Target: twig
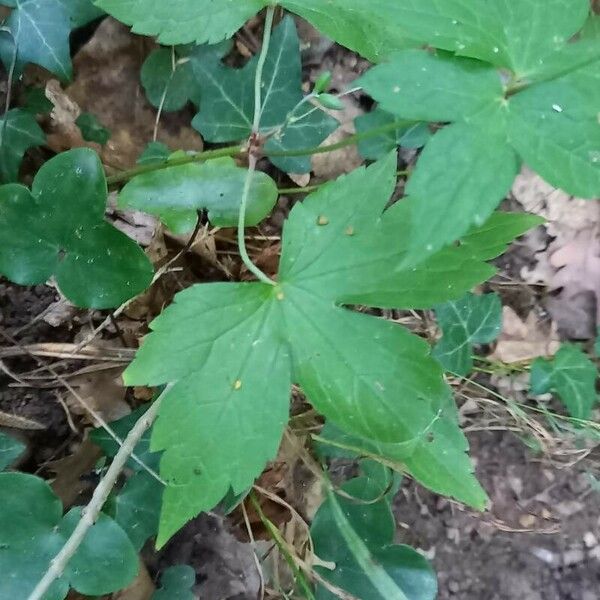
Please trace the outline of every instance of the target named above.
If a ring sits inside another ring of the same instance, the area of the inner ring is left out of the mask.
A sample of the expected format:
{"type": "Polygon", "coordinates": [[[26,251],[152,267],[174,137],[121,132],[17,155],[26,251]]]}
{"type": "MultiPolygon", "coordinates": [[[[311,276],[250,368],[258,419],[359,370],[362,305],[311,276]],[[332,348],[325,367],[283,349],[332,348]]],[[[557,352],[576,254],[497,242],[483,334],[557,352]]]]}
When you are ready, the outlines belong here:
{"type": "Polygon", "coordinates": [[[104,477],[94,491],[91,501],[81,512],[81,518],[72,534],[59,552],[51,562],[48,569],[29,596],[27,600],[41,600],[52,585],[64,572],[70,561],[83,541],[88,531],[95,523],[103,507],[119,476],[143,435],[156,419],[162,400],[172,386],[167,386],[158,398],[132,428],[114,458],[104,477]]]}
{"type": "Polygon", "coordinates": [[[260,582],[260,600],[264,600],[265,596],[265,584],[263,571],[258,554],[258,550],[245,504],[244,500],[241,504],[242,513],[246,528],[253,550],[253,554],[256,567],[260,582]]]}

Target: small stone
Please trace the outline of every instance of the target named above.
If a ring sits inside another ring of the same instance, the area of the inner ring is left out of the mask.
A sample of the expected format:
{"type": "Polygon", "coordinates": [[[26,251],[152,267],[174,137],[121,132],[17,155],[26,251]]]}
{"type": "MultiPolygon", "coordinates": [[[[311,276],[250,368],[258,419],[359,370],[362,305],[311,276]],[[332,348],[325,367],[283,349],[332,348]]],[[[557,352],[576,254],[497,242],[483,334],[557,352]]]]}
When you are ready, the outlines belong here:
{"type": "Polygon", "coordinates": [[[459,592],[460,590],[460,586],[458,582],[451,580],[448,584],[448,588],[451,593],[455,594],[459,592]]]}
{"type": "Polygon", "coordinates": [[[536,523],[536,518],[534,515],[530,514],[524,514],[526,515],[522,515],[519,519],[519,522],[522,527],[527,529],[531,529],[536,523]]]}
{"type": "Polygon", "coordinates": [[[558,562],[555,554],[546,548],[534,547],[531,552],[537,558],[543,562],[550,565],[554,565],[558,562]]]}
{"type": "Polygon", "coordinates": [[[594,547],[598,545],[598,541],[596,537],[592,532],[588,531],[584,535],[583,539],[585,547],[589,549],[594,547]]]}
{"type": "Polygon", "coordinates": [[[583,550],[579,548],[574,548],[567,551],[563,554],[563,561],[566,566],[570,566],[578,564],[585,560],[585,554],[583,550]]]}

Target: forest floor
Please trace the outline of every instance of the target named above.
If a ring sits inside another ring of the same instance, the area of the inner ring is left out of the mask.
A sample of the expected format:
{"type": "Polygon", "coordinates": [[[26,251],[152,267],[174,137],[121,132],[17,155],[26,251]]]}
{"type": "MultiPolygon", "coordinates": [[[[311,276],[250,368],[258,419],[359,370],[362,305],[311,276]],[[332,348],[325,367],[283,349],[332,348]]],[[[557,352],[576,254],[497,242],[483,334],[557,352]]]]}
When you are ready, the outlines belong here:
{"type": "MultiPolygon", "coordinates": [[[[491,497],[490,511],[479,515],[407,481],[394,501],[399,540],[411,544],[429,556],[438,574],[441,600],[600,600],[600,488],[598,484],[598,450],[538,417],[521,420],[503,399],[526,405],[530,400],[521,375],[479,373],[471,382],[455,382],[462,420],[469,438],[478,476],[491,497]]],[[[0,425],[27,442],[27,452],[17,467],[52,479],[54,489],[66,505],[86,502],[98,478],[96,467],[100,454],[85,438],[84,432],[91,424],[64,380],[109,421],[119,418],[150,397],[147,390],[124,390],[119,377],[152,319],[176,292],[195,282],[247,276],[239,264],[231,231],[205,231],[160,282],[96,335],[90,344],[73,355],[72,350],[106,319],[107,313],[77,310],[63,301],[53,286],[19,287],[0,280],[0,326],[15,342],[0,341],[0,425]]],[[[505,332],[490,353],[503,359],[517,346],[548,347],[570,338],[589,344],[595,337],[600,276],[598,204],[564,197],[525,171],[506,202],[511,209],[536,211],[551,222],[517,243],[499,263],[500,272],[486,288],[500,293],[505,307],[505,332]]],[[[126,29],[107,18],[81,45],[75,57],[76,83],[65,89],[36,72],[28,76],[44,83],[55,108],[44,124],[53,152],[83,144],[73,123],[79,109],[94,113],[111,132],[111,142],[102,150],[106,163],[122,169],[133,164],[153,134],[155,114],[140,89],[138,73],[149,43],[126,34],[126,29]]],[[[226,521],[203,515],[183,529],[158,555],[147,556],[147,580],[171,564],[190,563],[197,571],[197,593],[208,600],[255,600],[258,582],[252,552],[236,515],[226,521]]],[[[344,89],[368,64],[305,30],[307,80],[328,69],[333,73],[333,88],[344,89]]],[[[174,236],[155,233],[156,221],[114,211],[110,218],[147,248],[159,265],[180,252],[186,241],[174,236]]],[[[274,270],[278,254],[277,235],[295,197],[283,197],[268,224],[259,230],[251,252],[266,272],[274,270]]],[[[175,148],[200,149],[203,143],[189,125],[191,110],[163,117],[157,138],[175,148]]],[[[317,157],[311,183],[331,179],[356,167],[361,162],[354,148],[317,157]]],[[[352,119],[369,108],[358,95],[348,99],[339,136],[352,132],[352,119]]],[[[115,600],[144,599],[142,580],[136,590],[114,595],[115,600]]],[[[431,316],[418,314],[413,328],[431,334],[431,316]]],[[[276,488],[283,478],[274,466],[262,479],[276,488]]],[[[295,487],[306,487],[305,509],[315,491],[294,472],[295,487]]],[[[45,156],[32,154],[29,158],[32,172],[45,156]]],[[[413,164],[415,152],[402,153],[403,162],[413,164]]],[[[281,185],[294,185],[285,175],[279,175],[281,185]]]]}

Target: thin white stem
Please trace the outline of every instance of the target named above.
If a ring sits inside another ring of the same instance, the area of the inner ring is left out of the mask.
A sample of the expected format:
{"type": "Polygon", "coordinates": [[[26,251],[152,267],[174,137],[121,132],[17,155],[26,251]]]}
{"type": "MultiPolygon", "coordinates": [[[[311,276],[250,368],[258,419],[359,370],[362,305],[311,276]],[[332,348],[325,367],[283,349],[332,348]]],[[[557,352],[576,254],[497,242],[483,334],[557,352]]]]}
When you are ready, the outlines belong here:
{"type": "Polygon", "coordinates": [[[262,101],[262,80],[264,67],[268,53],[273,25],[275,6],[269,6],[267,10],[264,29],[263,40],[260,54],[258,60],[255,77],[255,97],[254,114],[252,131],[258,134],[260,127],[260,122],[263,110],[262,101]]]}
{"type": "Polygon", "coordinates": [[[154,128],[153,133],[153,141],[156,142],[157,140],[160,121],[163,111],[170,85],[174,77],[177,66],[175,55],[175,48],[173,45],[171,48],[171,73],[163,91],[157,112],[155,120],[154,128]]]}
{"type": "Polygon", "coordinates": [[[104,505],[120,474],[123,470],[135,447],[139,442],[145,432],[152,424],[157,416],[162,400],[172,386],[167,386],[157,399],[137,422],[130,431],[112,462],[104,477],[96,488],[90,502],[81,512],[81,518],[73,532],[60,551],[51,561],[48,569],[29,596],[27,600],[41,600],[56,580],[61,577],[70,561],[83,541],[90,528],[95,524],[104,505]]]}
{"type": "MultiPolygon", "coordinates": [[[[246,212],[252,184],[257,164],[256,156],[250,147],[248,162],[248,170],[246,176],[239,210],[237,238],[240,255],[248,270],[256,276],[259,281],[269,285],[277,285],[262,270],[253,263],[247,251],[245,240],[245,224],[246,212]]],[[[252,130],[253,135],[258,135],[260,130],[260,122],[262,114],[262,76],[270,44],[275,8],[270,5],[267,10],[261,51],[258,60],[255,76],[254,94],[255,106],[252,130]]],[[[252,138],[250,144],[252,145],[252,138]]]]}

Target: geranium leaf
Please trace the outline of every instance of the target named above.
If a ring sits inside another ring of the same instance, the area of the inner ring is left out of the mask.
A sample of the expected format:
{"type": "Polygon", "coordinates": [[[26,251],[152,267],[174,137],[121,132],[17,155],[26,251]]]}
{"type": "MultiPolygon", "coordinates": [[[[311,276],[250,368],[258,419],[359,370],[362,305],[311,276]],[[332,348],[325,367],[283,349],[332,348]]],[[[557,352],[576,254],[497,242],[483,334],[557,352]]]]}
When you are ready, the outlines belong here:
{"type": "Polygon", "coordinates": [[[433,354],[440,362],[444,369],[458,375],[465,376],[471,372],[473,365],[473,345],[478,344],[488,343],[494,340],[500,332],[502,323],[502,306],[498,294],[490,294],[480,295],[468,294],[459,300],[446,303],[435,308],[436,317],[443,333],[441,341],[434,347],[433,354]]]}
{"type": "Polygon", "coordinates": [[[1,471],[11,466],[19,457],[25,451],[26,447],[22,442],[0,431],[0,471],[1,471]]]}
{"type": "Polygon", "coordinates": [[[32,114],[22,109],[10,109],[4,118],[0,118],[0,179],[4,182],[10,182],[17,181],[21,162],[26,151],[31,148],[45,144],[45,137],[43,132],[32,114]]]}
{"type": "Polygon", "coordinates": [[[54,274],[60,290],[75,304],[82,307],[103,308],[118,306],[147,287],[153,275],[152,266],[138,245],[103,219],[108,194],[106,180],[98,155],[89,149],[77,149],[61,154],[44,164],[35,177],[31,191],[21,185],[11,184],[0,187],[0,234],[5,242],[0,249],[0,272],[16,283],[30,285],[43,283],[54,274]]]}
{"type": "Polygon", "coordinates": [[[161,587],[152,595],[152,600],[195,600],[196,597],[192,591],[192,588],[195,583],[196,577],[196,573],[192,567],[185,565],[176,565],[165,570],[161,577],[161,587]]]}
{"type": "MultiPolygon", "coordinates": [[[[373,502],[381,492],[368,477],[361,477],[346,482],[342,487],[344,492],[358,501],[339,496],[331,491],[315,516],[311,529],[317,557],[336,566],[332,569],[316,567],[319,574],[331,583],[358,598],[410,600],[433,600],[437,595],[437,582],[433,570],[425,558],[409,546],[393,544],[394,520],[389,504],[385,498],[373,502]]],[[[338,596],[319,585],[316,596],[318,600],[332,600],[338,596]]]]}
{"type": "MultiPolygon", "coordinates": [[[[299,41],[295,25],[291,17],[286,17],[274,31],[263,71],[263,107],[261,112],[260,131],[270,136],[265,145],[265,153],[317,146],[340,125],[336,120],[319,110],[311,112],[306,106],[293,115],[299,117],[310,112],[307,116],[294,122],[288,122],[288,117],[302,98],[300,51],[299,41]]],[[[229,142],[244,139],[250,135],[254,111],[254,81],[258,57],[254,57],[241,69],[233,69],[221,63],[219,51],[209,48],[200,49],[191,55],[190,61],[199,86],[200,111],[193,120],[193,125],[208,142],[229,142]]],[[[273,157],[272,162],[284,171],[296,173],[309,172],[311,167],[310,156],[296,157],[273,157]]]]}
{"type": "Polygon", "coordinates": [[[28,62],[42,66],[63,80],[71,80],[72,70],[69,43],[69,35],[73,26],[70,13],[61,0],[19,0],[5,23],[5,27],[13,34],[0,33],[0,58],[8,70],[12,64],[16,47],[15,76],[20,75],[28,62]]]}
{"type": "MultiPolygon", "coordinates": [[[[393,153],[367,169],[360,169],[327,185],[301,203],[295,205],[283,230],[283,252],[276,286],[259,283],[197,285],[177,295],[174,303],[151,324],[151,332],[124,375],[127,385],[174,385],[165,397],[152,437],[153,450],[164,451],[160,472],[167,482],[158,540],[160,546],[188,520],[201,511],[213,508],[226,494],[243,494],[276,451],[288,412],[290,385],[297,382],[317,409],[340,428],[379,444],[401,447],[407,467],[425,484],[481,508],[487,499],[472,474],[466,440],[457,425],[456,416],[441,369],[430,355],[427,344],[394,323],[342,308],[339,304],[402,305],[402,300],[415,299],[425,304],[431,299],[465,292],[450,289],[436,271],[417,270],[401,268],[405,250],[397,248],[411,203],[401,202],[385,210],[395,185],[396,157],[393,153]],[[423,287],[421,293],[410,288],[420,276],[423,287]]],[[[472,232],[455,250],[472,269],[469,286],[490,276],[484,261],[500,252],[503,245],[537,221],[508,214],[472,232]]],[[[450,256],[440,253],[440,263],[450,256]]]]}
{"type": "Polygon", "coordinates": [[[368,160],[378,160],[399,146],[413,149],[423,147],[430,138],[431,134],[427,123],[416,122],[399,119],[378,107],[372,111],[356,118],[354,122],[357,134],[359,134],[397,122],[399,127],[394,131],[384,133],[379,136],[363,139],[358,142],[358,150],[361,156],[368,160]]]}
{"type": "Polygon", "coordinates": [[[127,2],[120,0],[98,0],[95,4],[119,20],[131,26],[134,33],[153,36],[157,36],[160,42],[165,45],[196,43],[215,43],[230,37],[248,20],[268,4],[268,0],[220,0],[217,4],[212,0],[180,0],[176,3],[165,3],[161,0],[131,0],[127,2]]]}
{"type": "MultiPolygon", "coordinates": [[[[197,211],[205,209],[212,224],[216,226],[237,226],[239,209],[247,170],[237,167],[232,158],[221,158],[200,163],[169,167],[137,176],[124,187],[119,196],[119,205],[124,208],[133,208],[158,215],[168,224],[172,223],[174,218],[179,217],[177,231],[181,233],[193,228],[197,218],[197,211]]],[[[249,193],[246,216],[246,223],[251,226],[257,224],[271,212],[277,200],[277,185],[266,173],[256,172],[249,193]]]]}
{"type": "Polygon", "coordinates": [[[557,79],[535,85],[512,97],[509,104],[510,140],[527,164],[534,169],[551,184],[579,197],[596,198],[600,193],[600,123],[598,119],[598,107],[600,103],[600,60],[590,65],[557,79]]]}
{"type": "MultiPolygon", "coordinates": [[[[81,508],[73,508],[63,517],[61,503],[46,482],[32,475],[20,473],[0,473],[0,501],[3,508],[0,514],[0,568],[3,575],[0,581],[0,598],[26,598],[49,567],[50,562],[66,542],[81,517],[81,508]]],[[[71,586],[85,596],[101,596],[126,587],[136,576],[138,569],[138,557],[125,532],[109,517],[102,514],[96,524],[92,526],[62,575],[52,586],[45,596],[44,600],[64,600],[71,586]]]]}
{"type": "Polygon", "coordinates": [[[557,394],[567,409],[570,415],[579,419],[588,419],[597,400],[595,385],[597,370],[594,364],[579,347],[572,344],[564,344],[551,361],[541,358],[535,360],[531,369],[531,385],[533,394],[541,394],[551,391],[557,394]]]}

